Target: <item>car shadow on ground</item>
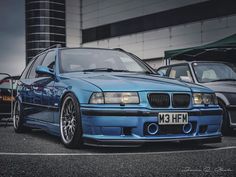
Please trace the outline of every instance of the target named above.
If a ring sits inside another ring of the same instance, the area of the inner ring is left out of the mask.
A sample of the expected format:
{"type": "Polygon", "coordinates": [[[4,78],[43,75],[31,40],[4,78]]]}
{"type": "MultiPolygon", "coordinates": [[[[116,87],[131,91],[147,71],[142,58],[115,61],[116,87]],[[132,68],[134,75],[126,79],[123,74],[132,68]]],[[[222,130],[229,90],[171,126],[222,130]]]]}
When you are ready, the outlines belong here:
{"type": "MultiPolygon", "coordinates": [[[[66,152],[77,153],[77,152],[90,153],[97,153],[95,154],[104,153],[132,153],[161,152],[181,151],[196,150],[204,150],[216,148],[218,143],[214,144],[198,145],[190,143],[172,142],[159,142],[155,143],[146,143],[142,145],[138,146],[128,147],[102,146],[89,146],[85,145],[80,149],[67,149],[66,152]]],[[[58,145],[63,147],[62,143],[60,143],[60,138],[49,134],[41,130],[32,130],[31,132],[27,133],[30,137],[38,139],[40,141],[47,141],[58,144],[58,145]]]]}
{"type": "MultiPolygon", "coordinates": [[[[150,143],[146,143],[140,146],[132,147],[116,147],[112,146],[108,147],[92,146],[83,146],[82,149],[66,149],[62,144],[60,141],[60,137],[54,136],[42,130],[37,129],[33,129],[32,131],[24,133],[19,135],[27,136],[29,139],[29,141],[33,139],[35,141],[41,142],[42,146],[45,142],[45,144],[54,144],[55,146],[59,146],[58,149],[60,152],[77,153],[82,153],[80,152],[87,153],[98,153],[96,154],[103,153],[133,153],[160,152],[185,151],[200,150],[204,150],[213,149],[219,147],[220,147],[220,143],[212,144],[197,145],[192,143],[192,142],[187,143],[187,142],[183,143],[179,142],[164,142],[150,143]]],[[[5,126],[7,122],[1,122],[0,124],[0,128],[2,129],[6,128],[7,129],[13,129],[12,124],[13,123],[7,123],[7,127],[5,126]]],[[[236,137],[236,131],[234,131],[234,133],[229,137],[236,137]]],[[[13,130],[12,133],[14,133],[13,130]]],[[[23,137],[18,137],[21,138],[23,137]]]]}
{"type": "Polygon", "coordinates": [[[31,137],[39,140],[40,141],[45,141],[43,142],[48,141],[50,144],[50,142],[54,143],[58,143],[56,144],[60,143],[60,137],[55,136],[48,133],[42,130],[38,129],[34,129],[32,130],[24,133],[31,137]]]}
{"type": "Polygon", "coordinates": [[[226,136],[231,137],[236,137],[236,128],[232,130],[232,132],[228,135],[226,136]]]}
{"type": "Polygon", "coordinates": [[[168,152],[179,151],[198,150],[203,150],[215,148],[218,146],[210,145],[196,145],[177,142],[158,142],[156,143],[146,143],[140,146],[136,147],[121,147],[123,148],[117,147],[96,147],[96,148],[88,146],[86,147],[88,151],[95,153],[135,153],[160,152],[168,152]]]}

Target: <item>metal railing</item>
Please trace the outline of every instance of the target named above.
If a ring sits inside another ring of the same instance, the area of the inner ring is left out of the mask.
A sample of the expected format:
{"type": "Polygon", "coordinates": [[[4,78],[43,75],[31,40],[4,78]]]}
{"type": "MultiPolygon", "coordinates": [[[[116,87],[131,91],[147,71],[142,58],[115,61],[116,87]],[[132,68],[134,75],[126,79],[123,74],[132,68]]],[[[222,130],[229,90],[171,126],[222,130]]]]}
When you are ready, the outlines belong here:
{"type": "MultiPolygon", "coordinates": [[[[6,122],[6,127],[9,122],[11,117],[12,119],[13,117],[13,110],[14,104],[13,106],[14,102],[13,96],[14,98],[13,91],[13,79],[11,75],[7,73],[0,73],[0,75],[7,76],[7,78],[10,82],[11,97],[11,105],[10,103],[11,107],[10,111],[11,109],[10,113],[0,113],[0,115],[4,115],[3,114],[5,115],[9,114],[10,118],[9,116],[6,122]]],[[[5,79],[4,77],[3,79],[5,79]]]]}

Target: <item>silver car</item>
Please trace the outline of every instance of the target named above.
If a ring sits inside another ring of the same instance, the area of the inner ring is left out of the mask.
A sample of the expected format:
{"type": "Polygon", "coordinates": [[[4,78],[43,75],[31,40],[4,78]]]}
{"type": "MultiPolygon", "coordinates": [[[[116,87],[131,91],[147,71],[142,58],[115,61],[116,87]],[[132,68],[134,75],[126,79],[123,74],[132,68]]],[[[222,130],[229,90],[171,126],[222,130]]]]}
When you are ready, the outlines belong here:
{"type": "MultiPolygon", "coordinates": [[[[219,105],[220,105],[224,112],[223,114],[222,133],[225,135],[232,133],[233,128],[236,128],[236,77],[235,66],[229,63],[222,62],[202,61],[197,62],[193,61],[194,62],[189,62],[174,64],[166,66],[160,67],[157,71],[160,75],[170,77],[168,78],[178,79],[186,82],[190,82],[209,87],[211,89],[215,91],[217,96],[219,105]]],[[[206,98],[200,98],[203,99],[208,99],[206,98]]]]}

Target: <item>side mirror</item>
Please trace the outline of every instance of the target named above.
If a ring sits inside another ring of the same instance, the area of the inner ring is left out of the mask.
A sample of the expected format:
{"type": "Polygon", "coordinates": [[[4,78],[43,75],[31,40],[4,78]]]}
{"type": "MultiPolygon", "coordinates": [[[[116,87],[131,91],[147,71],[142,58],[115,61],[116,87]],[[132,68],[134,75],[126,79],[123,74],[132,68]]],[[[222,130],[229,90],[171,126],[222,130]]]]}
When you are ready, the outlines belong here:
{"type": "Polygon", "coordinates": [[[54,74],[48,67],[44,66],[37,66],[36,69],[36,73],[40,75],[44,75],[53,77],[54,75],[54,74]]]}
{"type": "Polygon", "coordinates": [[[180,76],[180,80],[186,82],[192,82],[192,79],[190,77],[186,76],[180,76]]]}

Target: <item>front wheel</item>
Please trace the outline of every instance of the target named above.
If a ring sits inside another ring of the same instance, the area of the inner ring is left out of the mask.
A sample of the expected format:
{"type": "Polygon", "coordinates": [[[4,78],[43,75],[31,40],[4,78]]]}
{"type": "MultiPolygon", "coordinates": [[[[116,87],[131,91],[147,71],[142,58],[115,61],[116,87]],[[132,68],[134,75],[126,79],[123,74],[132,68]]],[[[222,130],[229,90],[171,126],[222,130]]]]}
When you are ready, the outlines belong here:
{"type": "Polygon", "coordinates": [[[73,94],[69,93],[64,97],[61,108],[60,115],[60,130],[62,143],[67,147],[70,148],[79,148],[81,147],[83,143],[82,138],[82,126],[80,112],[80,107],[76,97],[73,94]]]}

